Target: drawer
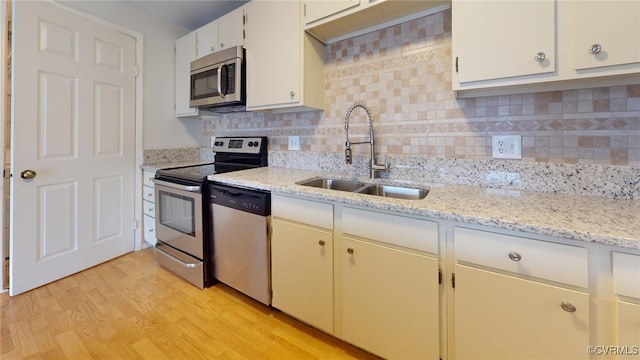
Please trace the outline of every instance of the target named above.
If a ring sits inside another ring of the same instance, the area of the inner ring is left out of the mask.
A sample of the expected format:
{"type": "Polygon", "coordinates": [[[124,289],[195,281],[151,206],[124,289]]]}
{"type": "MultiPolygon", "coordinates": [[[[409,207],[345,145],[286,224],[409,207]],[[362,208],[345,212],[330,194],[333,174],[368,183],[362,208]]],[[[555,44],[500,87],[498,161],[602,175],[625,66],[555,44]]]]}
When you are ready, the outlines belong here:
{"type": "Polygon", "coordinates": [[[616,294],[640,299],[640,256],[616,252],[612,252],[612,257],[614,285],[614,290],[616,294]]]}
{"type": "Polygon", "coordinates": [[[143,220],[143,224],[144,240],[148,243],[152,245],[155,245],[157,240],[156,241],[156,237],[155,226],[156,226],[154,218],[147,215],[144,215],[143,220]]]}
{"type": "Polygon", "coordinates": [[[439,235],[437,222],[378,212],[354,208],[346,207],[343,210],[343,231],[345,234],[357,236],[403,247],[436,254],[438,253],[438,243],[439,235]]]}
{"type": "Polygon", "coordinates": [[[155,217],[155,204],[151,202],[147,201],[143,201],[143,210],[144,214],[149,216],[151,217],[155,217]]]}
{"type": "Polygon", "coordinates": [[[585,288],[588,287],[588,253],[587,249],[569,245],[559,244],[515,236],[456,227],[454,231],[454,246],[456,261],[469,263],[503,270],[585,288]]]}
{"type": "Polygon", "coordinates": [[[272,194],[272,216],[290,220],[302,223],[327,229],[333,229],[333,205],[326,203],[279,195],[272,194]]]}
{"type": "Polygon", "coordinates": [[[144,172],[143,170],[143,182],[144,186],[148,186],[153,188],[154,184],[152,180],[153,180],[155,176],[155,172],[153,171],[149,171],[145,170],[144,172]]]}
{"type": "Polygon", "coordinates": [[[155,197],[154,188],[155,187],[143,186],[143,200],[149,201],[150,202],[154,202],[155,197]]]}

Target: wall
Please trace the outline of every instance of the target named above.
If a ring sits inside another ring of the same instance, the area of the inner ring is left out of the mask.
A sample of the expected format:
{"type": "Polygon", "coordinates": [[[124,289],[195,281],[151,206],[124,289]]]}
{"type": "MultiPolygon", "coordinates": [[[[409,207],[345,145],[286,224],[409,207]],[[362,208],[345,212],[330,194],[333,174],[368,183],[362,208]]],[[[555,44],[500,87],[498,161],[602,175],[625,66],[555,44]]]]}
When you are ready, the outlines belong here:
{"type": "Polygon", "coordinates": [[[175,44],[175,39],[185,34],[185,30],[167,24],[133,7],[125,5],[121,2],[107,1],[62,1],[66,5],[137,32],[143,34],[144,50],[143,69],[144,73],[143,104],[144,113],[142,149],[158,149],[192,147],[198,147],[201,142],[202,131],[200,121],[189,119],[176,119],[175,114],[175,44]]]}
{"type": "MultiPolygon", "coordinates": [[[[267,135],[270,139],[270,150],[287,150],[287,135],[299,135],[303,152],[342,153],[344,149],[344,118],[346,109],[355,101],[364,102],[372,110],[379,154],[421,156],[430,158],[491,159],[491,134],[523,134],[523,162],[538,162],[621,165],[640,165],[640,85],[461,99],[455,99],[451,90],[451,12],[446,11],[395,26],[325,46],[325,111],[287,114],[244,113],[204,119],[202,131],[205,138],[214,135],[267,135]]],[[[350,134],[363,134],[366,130],[365,118],[358,108],[351,119],[350,134]]],[[[365,154],[365,147],[354,147],[354,153],[365,154]]]]}

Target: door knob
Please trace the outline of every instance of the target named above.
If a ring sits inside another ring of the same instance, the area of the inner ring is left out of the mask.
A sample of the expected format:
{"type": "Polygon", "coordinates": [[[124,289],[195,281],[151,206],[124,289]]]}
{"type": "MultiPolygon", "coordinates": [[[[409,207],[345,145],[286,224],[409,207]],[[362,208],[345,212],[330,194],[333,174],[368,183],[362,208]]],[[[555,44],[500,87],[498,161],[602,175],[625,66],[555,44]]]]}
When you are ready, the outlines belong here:
{"type": "Polygon", "coordinates": [[[21,172],[21,178],[24,179],[32,179],[36,177],[36,172],[32,170],[25,170],[21,172]]]}

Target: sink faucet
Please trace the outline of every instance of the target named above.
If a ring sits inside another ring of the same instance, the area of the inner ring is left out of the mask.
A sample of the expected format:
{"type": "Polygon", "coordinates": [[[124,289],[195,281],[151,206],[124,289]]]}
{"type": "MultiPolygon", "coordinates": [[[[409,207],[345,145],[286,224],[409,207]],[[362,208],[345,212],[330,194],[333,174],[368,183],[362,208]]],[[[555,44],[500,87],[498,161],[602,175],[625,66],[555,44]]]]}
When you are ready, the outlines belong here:
{"type": "Polygon", "coordinates": [[[370,111],[364,104],[356,102],[348,108],[345,118],[345,123],[344,127],[346,132],[345,155],[346,164],[352,164],[351,145],[364,144],[370,144],[370,178],[374,180],[376,171],[388,171],[388,165],[386,162],[383,164],[377,164],[375,158],[375,142],[372,119],[370,111]],[[349,139],[349,119],[354,109],[359,107],[364,109],[368,117],[369,127],[369,141],[355,142],[351,142],[349,139]]]}

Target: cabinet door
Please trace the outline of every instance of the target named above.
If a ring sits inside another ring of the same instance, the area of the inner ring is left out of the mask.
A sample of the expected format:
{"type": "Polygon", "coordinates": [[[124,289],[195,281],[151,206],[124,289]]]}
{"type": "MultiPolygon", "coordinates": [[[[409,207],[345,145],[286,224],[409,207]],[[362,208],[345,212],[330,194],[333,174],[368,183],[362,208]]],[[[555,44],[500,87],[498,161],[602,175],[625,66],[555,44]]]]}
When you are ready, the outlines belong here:
{"type": "Polygon", "coordinates": [[[452,13],[454,17],[454,26],[453,33],[456,49],[454,56],[458,58],[456,66],[458,70],[457,79],[459,83],[554,72],[556,64],[555,53],[555,0],[521,1],[482,1],[452,0],[452,13]],[[544,53],[544,60],[537,61],[536,56],[540,53],[544,53]]]}
{"type": "Polygon", "coordinates": [[[176,44],[176,77],[175,81],[176,87],[176,117],[189,116],[198,116],[198,109],[189,106],[190,98],[190,64],[196,57],[196,32],[192,32],[181,38],[177,39],[176,44]]]}
{"type": "Polygon", "coordinates": [[[328,333],[333,333],[333,278],[332,233],[279,219],[272,219],[271,255],[272,261],[272,305],[276,308],[328,333]]]}
{"type": "Polygon", "coordinates": [[[347,341],[385,358],[428,359],[439,359],[439,302],[438,261],[428,257],[350,238],[343,238],[342,261],[343,281],[342,285],[343,307],[343,337],[347,341]]]}
{"type": "Polygon", "coordinates": [[[616,65],[636,63],[640,62],[640,1],[573,1],[574,10],[575,36],[575,69],[585,69],[616,65]],[[600,46],[599,52],[592,54],[590,48],[600,46]]]}
{"type": "Polygon", "coordinates": [[[244,42],[243,31],[243,21],[244,11],[242,7],[241,7],[234,10],[218,19],[218,47],[220,50],[236,46],[243,46],[244,42]]]}
{"type": "Polygon", "coordinates": [[[328,1],[320,0],[307,0],[304,2],[305,10],[305,23],[307,24],[340,12],[341,11],[360,5],[360,0],[332,0],[328,1]]]}
{"type": "Polygon", "coordinates": [[[301,38],[303,32],[300,23],[300,3],[296,1],[269,1],[253,0],[245,6],[246,15],[245,38],[247,74],[247,108],[274,107],[280,107],[290,103],[298,103],[300,94],[301,68],[301,38]]]}
{"type": "Polygon", "coordinates": [[[534,359],[588,359],[587,347],[589,343],[589,295],[584,293],[457,264],[455,268],[454,331],[455,359],[515,359],[524,357],[534,359]],[[575,312],[569,312],[560,307],[564,300],[575,307],[575,312]]]}
{"type": "Polygon", "coordinates": [[[627,346],[629,347],[629,351],[633,351],[632,346],[640,346],[640,305],[621,301],[617,301],[617,345],[622,347],[627,346]]]}
{"type": "Polygon", "coordinates": [[[196,29],[197,39],[197,45],[196,58],[200,58],[204,56],[214,52],[218,50],[218,23],[216,20],[205,25],[200,28],[196,29]]]}

